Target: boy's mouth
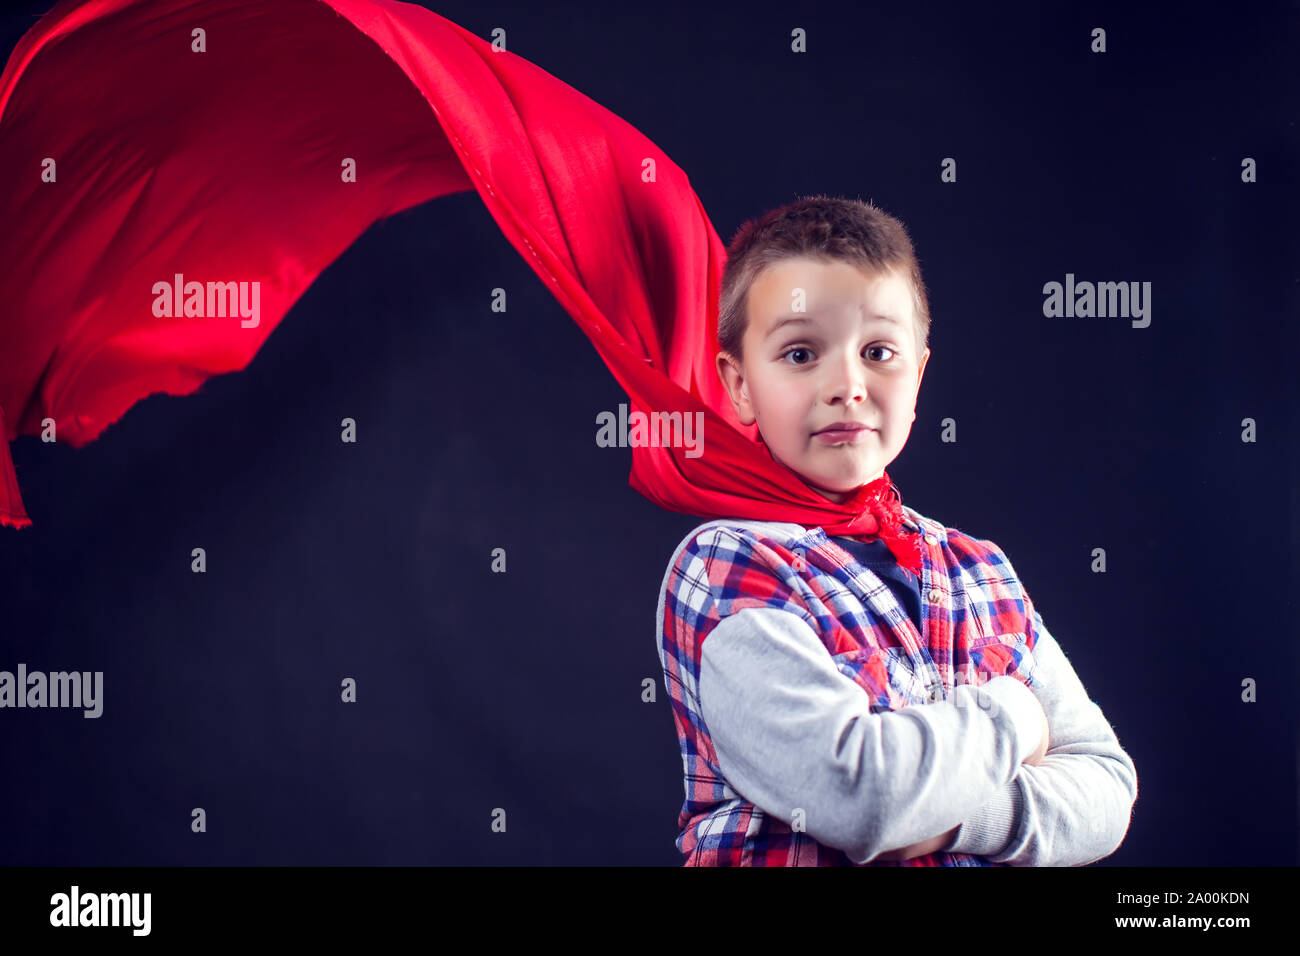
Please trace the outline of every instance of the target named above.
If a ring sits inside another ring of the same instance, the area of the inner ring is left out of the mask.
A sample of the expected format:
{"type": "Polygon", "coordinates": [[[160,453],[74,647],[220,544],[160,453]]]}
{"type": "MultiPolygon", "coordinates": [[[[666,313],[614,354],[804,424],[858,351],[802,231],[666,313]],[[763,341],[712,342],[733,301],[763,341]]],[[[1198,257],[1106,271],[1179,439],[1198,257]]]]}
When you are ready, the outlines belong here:
{"type": "Polygon", "coordinates": [[[842,431],[851,430],[862,430],[871,428],[864,423],[854,420],[842,420],[828,425],[813,434],[819,434],[823,432],[834,430],[842,431]]]}
{"type": "Polygon", "coordinates": [[[814,433],[814,438],[825,443],[832,444],[860,441],[875,430],[864,426],[858,425],[853,427],[837,425],[814,433]]]}

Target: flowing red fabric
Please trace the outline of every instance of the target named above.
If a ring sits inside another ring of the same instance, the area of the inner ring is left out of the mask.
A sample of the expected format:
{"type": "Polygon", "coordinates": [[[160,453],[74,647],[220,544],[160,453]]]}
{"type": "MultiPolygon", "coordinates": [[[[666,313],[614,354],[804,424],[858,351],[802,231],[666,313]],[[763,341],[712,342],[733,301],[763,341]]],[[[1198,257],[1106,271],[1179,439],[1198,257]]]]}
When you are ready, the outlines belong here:
{"type": "Polygon", "coordinates": [[[717,301],[725,250],[683,171],[633,126],[530,62],[423,8],[389,0],[282,0],[207,2],[64,1],[39,20],[15,47],[0,79],[0,218],[5,267],[0,276],[0,524],[30,526],[7,445],[20,434],[37,435],[52,418],[58,440],[82,447],[151,393],[190,394],[212,375],[242,370],[313,279],[373,222],[439,196],[475,189],[503,233],[582,329],[627,394],[631,411],[704,414],[704,454],[691,458],[681,446],[633,446],[630,486],[666,509],[694,515],[793,521],[835,534],[881,535],[907,565],[917,567],[914,542],[896,532],[897,494],[885,477],[840,505],[827,500],[770,457],[754,426],[741,426],[715,370],[717,301]],[[261,284],[259,319],[156,316],[154,285],[181,281],[261,284]],[[355,160],[355,182],[343,181],[344,160],[355,160]]]}

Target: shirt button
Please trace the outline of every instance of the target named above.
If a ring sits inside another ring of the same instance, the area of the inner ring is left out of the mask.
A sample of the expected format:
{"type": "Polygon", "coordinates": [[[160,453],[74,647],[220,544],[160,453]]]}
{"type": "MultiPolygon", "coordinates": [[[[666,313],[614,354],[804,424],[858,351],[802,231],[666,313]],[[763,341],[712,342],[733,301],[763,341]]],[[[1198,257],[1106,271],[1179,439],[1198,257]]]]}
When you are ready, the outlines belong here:
{"type": "Polygon", "coordinates": [[[929,601],[934,604],[939,604],[942,600],[942,592],[937,589],[931,589],[928,595],[929,601]]]}
{"type": "Polygon", "coordinates": [[[935,535],[926,533],[925,540],[928,544],[933,545],[938,545],[939,539],[935,535]]]}

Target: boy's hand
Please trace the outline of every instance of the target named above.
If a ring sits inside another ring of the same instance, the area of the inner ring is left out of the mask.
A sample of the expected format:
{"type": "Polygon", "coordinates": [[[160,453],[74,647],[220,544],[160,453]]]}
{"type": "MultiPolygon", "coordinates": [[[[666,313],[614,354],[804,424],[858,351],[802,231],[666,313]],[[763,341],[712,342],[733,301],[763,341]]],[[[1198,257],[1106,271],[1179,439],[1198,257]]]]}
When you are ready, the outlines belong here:
{"type": "MultiPolygon", "coordinates": [[[[888,861],[901,861],[941,851],[951,843],[959,827],[957,826],[943,834],[914,844],[879,855],[873,859],[888,861]]],[[[1024,759],[1023,763],[1036,766],[1040,764],[1050,745],[1050,726],[1040,703],[1039,708],[1041,735],[1039,744],[1033,752],[1024,759]]]]}
{"type": "Polygon", "coordinates": [[[1041,724],[1041,740],[1037,748],[1028,756],[1024,759],[1023,763],[1036,766],[1042,762],[1050,743],[1049,738],[1050,730],[1046,716],[1040,704],[1039,709],[1041,724]]]}
{"type": "MultiPolygon", "coordinates": [[[[955,827],[942,835],[879,855],[874,859],[888,861],[901,861],[928,854],[941,851],[950,844],[959,827],[955,827]]],[[[1040,703],[1039,708],[1041,731],[1040,743],[1034,751],[1024,759],[1023,763],[1037,766],[1042,762],[1050,743],[1050,728],[1045,714],[1040,703]]]]}
{"type": "Polygon", "coordinates": [[[953,841],[960,824],[941,835],[898,849],[876,856],[875,860],[900,861],[941,851],[953,841]]]}

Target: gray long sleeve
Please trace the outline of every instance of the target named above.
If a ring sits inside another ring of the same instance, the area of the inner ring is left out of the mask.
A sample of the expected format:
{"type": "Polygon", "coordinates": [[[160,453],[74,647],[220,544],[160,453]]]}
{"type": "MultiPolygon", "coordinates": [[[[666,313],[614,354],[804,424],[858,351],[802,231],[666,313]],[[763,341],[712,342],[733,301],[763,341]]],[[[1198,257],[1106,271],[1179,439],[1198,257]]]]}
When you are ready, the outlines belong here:
{"type": "Polygon", "coordinates": [[[1092,701],[1056,639],[1038,621],[1033,690],[1049,721],[1049,750],[1040,766],[1021,765],[1017,777],[976,813],[965,820],[948,849],[952,852],[972,853],[1015,865],[1087,865],[1113,853],[1126,836],[1138,790],[1136,769],[1098,705],[1092,701]]]}
{"type": "Polygon", "coordinates": [[[702,645],[699,690],[701,713],[711,734],[719,766],[732,789],[761,809],[790,824],[798,811],[805,831],[820,842],[842,850],[856,863],[947,831],[981,809],[1012,781],[1022,760],[1038,746],[1042,727],[1030,689],[1014,677],[996,677],[979,688],[960,684],[945,701],[872,715],[866,692],[838,670],[810,625],[794,613],[774,608],[748,608],[722,619],[702,645]]]}
{"type": "Polygon", "coordinates": [[[1097,706],[1091,701],[1050,633],[1039,629],[1033,691],[1015,677],[995,677],[979,688],[959,684],[946,700],[873,715],[863,689],[838,670],[812,628],[797,615],[776,608],[749,608],[723,619],[705,639],[701,652],[700,705],[721,769],[732,789],[771,815],[792,824],[798,810],[803,828],[818,841],[842,850],[856,863],[868,862],[882,853],[932,837],[962,824],[948,849],[1017,865],[1079,865],[1108,855],[1122,841],[1136,794],[1136,773],[1097,706]],[[1021,763],[1038,745],[1041,728],[1032,695],[1037,697],[1051,724],[1049,756],[1036,768],[1021,763]]]}

